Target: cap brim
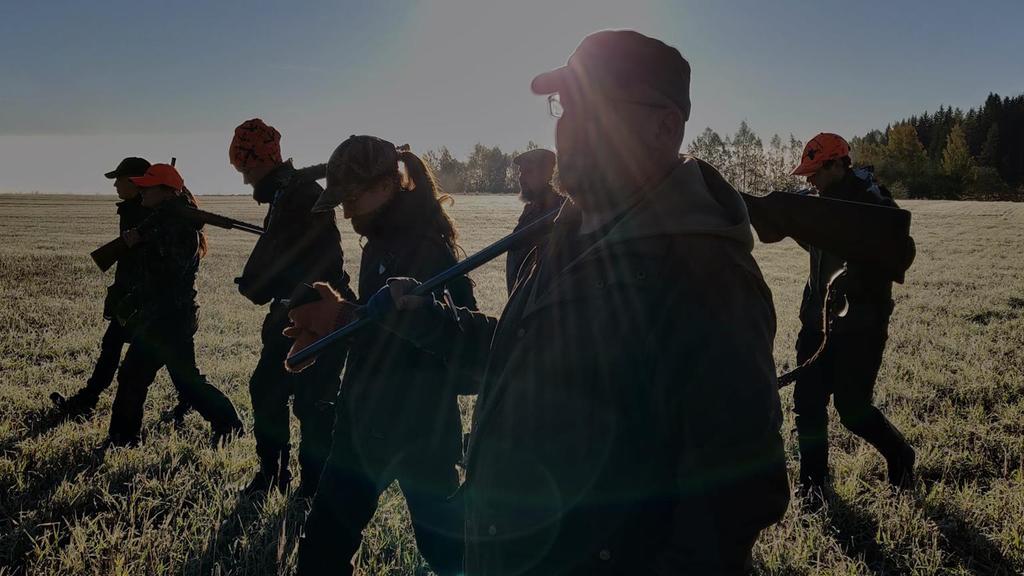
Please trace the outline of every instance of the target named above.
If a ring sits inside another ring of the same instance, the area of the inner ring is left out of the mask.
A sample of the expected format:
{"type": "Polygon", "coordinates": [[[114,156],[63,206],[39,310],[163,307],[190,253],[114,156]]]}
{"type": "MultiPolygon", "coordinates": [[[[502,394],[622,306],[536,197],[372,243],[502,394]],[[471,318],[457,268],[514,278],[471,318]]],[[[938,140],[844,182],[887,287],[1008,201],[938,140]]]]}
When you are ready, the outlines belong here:
{"type": "Polygon", "coordinates": [[[116,169],[115,170],[108,172],[104,174],[105,178],[110,179],[115,179],[119,177],[120,176],[116,169]]]}
{"type": "Polygon", "coordinates": [[[130,177],[129,180],[137,186],[142,187],[149,187],[153,186],[162,185],[162,181],[158,178],[150,176],[140,176],[138,177],[130,177]]]}
{"type": "Polygon", "coordinates": [[[340,204],[340,200],[336,199],[336,195],[332,193],[329,194],[327,190],[324,190],[318,198],[311,209],[311,212],[316,213],[328,212],[332,211],[340,204]]]}
{"type": "Polygon", "coordinates": [[[552,94],[561,91],[565,83],[565,79],[569,72],[568,66],[564,66],[559,68],[543,73],[535,77],[531,83],[531,91],[535,94],[541,95],[552,94]]]}
{"type": "Polygon", "coordinates": [[[804,162],[795,168],[791,173],[791,175],[796,176],[807,176],[815,173],[820,167],[820,165],[809,163],[804,162]]]}

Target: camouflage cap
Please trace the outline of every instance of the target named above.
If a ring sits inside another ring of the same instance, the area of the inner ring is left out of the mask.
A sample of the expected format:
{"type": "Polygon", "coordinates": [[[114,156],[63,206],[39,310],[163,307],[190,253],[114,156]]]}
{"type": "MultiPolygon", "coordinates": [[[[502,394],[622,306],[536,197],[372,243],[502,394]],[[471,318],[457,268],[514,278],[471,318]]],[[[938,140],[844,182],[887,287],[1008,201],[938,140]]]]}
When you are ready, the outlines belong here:
{"type": "Polygon", "coordinates": [[[542,166],[552,168],[556,165],[557,159],[556,154],[550,150],[542,148],[536,148],[522,153],[518,155],[513,159],[513,163],[518,166],[522,166],[528,164],[542,166]]]}
{"type": "Polygon", "coordinates": [[[381,177],[398,172],[399,152],[394,144],[383,139],[367,135],[352,135],[338,146],[332,154],[327,164],[326,186],[313,208],[314,212],[330,211],[340,204],[345,194],[354,187],[369,183],[381,177]]]}

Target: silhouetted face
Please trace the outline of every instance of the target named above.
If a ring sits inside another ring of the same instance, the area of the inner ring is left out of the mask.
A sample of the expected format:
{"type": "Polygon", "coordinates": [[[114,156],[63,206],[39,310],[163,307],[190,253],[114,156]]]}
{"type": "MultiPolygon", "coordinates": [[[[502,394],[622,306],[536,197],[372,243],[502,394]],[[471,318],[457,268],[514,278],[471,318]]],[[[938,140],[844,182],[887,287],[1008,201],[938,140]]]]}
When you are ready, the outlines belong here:
{"type": "Polygon", "coordinates": [[[664,153],[659,147],[664,145],[658,137],[659,123],[670,105],[660,100],[659,96],[643,89],[617,94],[603,94],[596,90],[583,90],[576,86],[570,86],[558,94],[563,110],[556,126],[556,138],[560,181],[567,194],[584,209],[589,207],[598,209],[607,195],[626,188],[632,188],[650,172],[653,159],[664,153]]]}
{"type": "Polygon", "coordinates": [[[254,186],[268,174],[272,171],[275,166],[272,164],[265,164],[259,165],[248,166],[244,168],[235,167],[241,174],[243,178],[243,183],[249,185],[254,186]]]}
{"type": "Polygon", "coordinates": [[[124,200],[130,200],[136,197],[139,193],[139,188],[127,177],[123,176],[115,179],[113,184],[116,192],[119,199],[124,200]]]}
{"type": "Polygon", "coordinates": [[[525,162],[519,165],[519,176],[520,198],[527,202],[535,200],[538,196],[550,183],[553,176],[554,167],[541,162],[525,162]]]}
{"type": "Polygon", "coordinates": [[[845,168],[841,162],[833,161],[832,162],[806,177],[807,182],[822,194],[835,184],[842,180],[845,174],[845,168]]]}
{"type": "Polygon", "coordinates": [[[166,186],[154,186],[150,187],[142,188],[138,191],[142,196],[142,205],[148,208],[153,208],[176,195],[174,190],[166,186]]]}

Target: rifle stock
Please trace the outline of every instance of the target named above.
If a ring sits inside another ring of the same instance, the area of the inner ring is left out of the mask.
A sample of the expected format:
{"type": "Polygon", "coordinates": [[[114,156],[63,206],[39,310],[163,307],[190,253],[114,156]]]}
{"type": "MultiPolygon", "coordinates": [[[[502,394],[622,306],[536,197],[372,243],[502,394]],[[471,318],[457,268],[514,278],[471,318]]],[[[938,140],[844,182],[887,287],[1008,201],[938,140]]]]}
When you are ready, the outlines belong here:
{"type": "Polygon", "coordinates": [[[103,273],[108,270],[122,257],[127,254],[130,249],[120,236],[111,241],[101,246],[90,253],[91,258],[96,264],[103,273]]]}
{"type": "Polygon", "coordinates": [[[747,207],[751,222],[760,240],[770,244],[791,236],[797,242],[819,248],[850,261],[868,263],[876,267],[894,281],[902,283],[915,255],[915,245],[910,235],[911,213],[906,210],[884,206],[784,192],[774,192],[765,196],[742,195],[747,207]]]}

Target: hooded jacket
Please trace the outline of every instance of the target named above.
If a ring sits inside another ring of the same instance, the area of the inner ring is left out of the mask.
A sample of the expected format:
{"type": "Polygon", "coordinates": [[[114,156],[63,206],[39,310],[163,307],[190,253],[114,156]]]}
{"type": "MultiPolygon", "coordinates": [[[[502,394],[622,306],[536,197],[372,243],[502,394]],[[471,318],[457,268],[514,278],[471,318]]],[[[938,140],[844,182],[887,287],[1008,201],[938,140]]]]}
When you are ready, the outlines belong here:
{"type": "Polygon", "coordinates": [[[261,305],[275,299],[287,299],[293,297],[301,284],[322,281],[328,282],[347,299],[353,300],[354,296],[349,285],[349,278],[343,267],[343,254],[340,235],[333,211],[319,212],[310,211],[324,189],[315,181],[298,179],[290,160],[283,163],[259,181],[254,188],[253,195],[257,202],[270,204],[264,220],[265,232],[256,243],[238,282],[240,292],[256,304],[261,305]]]}
{"type": "Polygon", "coordinates": [[[751,254],[753,242],[745,206],[738,193],[709,165],[685,156],[666,180],[639,200],[604,236],[568,263],[552,263],[557,247],[579,229],[580,212],[571,201],[563,206],[546,249],[528,259],[500,320],[464,310],[449,311],[441,301],[417,313],[416,329],[403,334],[459,366],[475,369],[482,380],[467,457],[467,574],[741,574],[749,565],[751,548],[760,530],[778,520],[786,509],[789,494],[780,428],[782,422],[772,351],[776,325],[772,297],[751,254]],[[551,280],[540,286],[537,275],[553,265],[551,280]]]}

